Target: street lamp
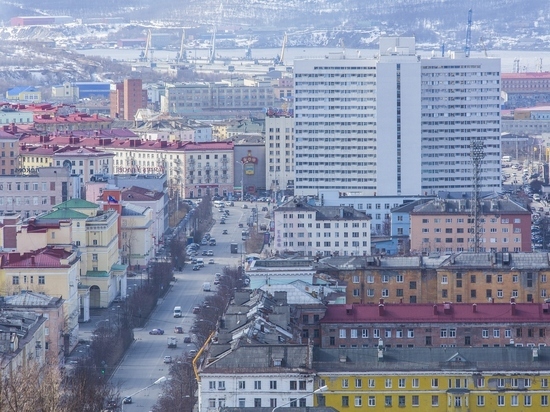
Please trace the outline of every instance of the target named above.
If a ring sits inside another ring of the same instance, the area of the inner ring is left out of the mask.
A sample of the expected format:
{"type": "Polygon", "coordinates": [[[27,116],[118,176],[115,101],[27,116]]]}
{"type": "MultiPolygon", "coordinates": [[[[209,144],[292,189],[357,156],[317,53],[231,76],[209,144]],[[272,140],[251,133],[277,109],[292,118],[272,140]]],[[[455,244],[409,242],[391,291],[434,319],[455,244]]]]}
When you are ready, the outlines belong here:
{"type": "Polygon", "coordinates": [[[134,393],[123,398],[122,404],[121,407],[121,411],[123,412],[124,408],[124,399],[130,397],[130,398],[147,389],[151,388],[152,386],[160,384],[166,381],[168,379],[164,376],[161,377],[151,384],[139,390],[134,393]]]}
{"type": "Polygon", "coordinates": [[[307,397],[314,394],[325,392],[327,391],[328,387],[329,386],[325,385],[321,387],[320,387],[312,392],[309,393],[301,397],[285,403],[272,409],[272,412],[282,407],[298,401],[307,397]]]}
{"type": "Polygon", "coordinates": [[[235,163],[240,165],[241,167],[241,201],[244,201],[244,162],[240,161],[236,161],[235,163]]]}

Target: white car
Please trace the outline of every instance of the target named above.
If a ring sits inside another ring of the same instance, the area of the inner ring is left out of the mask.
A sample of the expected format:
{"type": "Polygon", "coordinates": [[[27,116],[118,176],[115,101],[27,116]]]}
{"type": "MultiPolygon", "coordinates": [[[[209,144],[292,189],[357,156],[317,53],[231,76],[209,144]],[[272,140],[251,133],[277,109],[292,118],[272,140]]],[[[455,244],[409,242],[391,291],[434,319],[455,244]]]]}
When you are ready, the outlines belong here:
{"type": "Polygon", "coordinates": [[[210,258],[208,263],[210,264],[214,264],[215,263],[213,258],[210,258]]]}

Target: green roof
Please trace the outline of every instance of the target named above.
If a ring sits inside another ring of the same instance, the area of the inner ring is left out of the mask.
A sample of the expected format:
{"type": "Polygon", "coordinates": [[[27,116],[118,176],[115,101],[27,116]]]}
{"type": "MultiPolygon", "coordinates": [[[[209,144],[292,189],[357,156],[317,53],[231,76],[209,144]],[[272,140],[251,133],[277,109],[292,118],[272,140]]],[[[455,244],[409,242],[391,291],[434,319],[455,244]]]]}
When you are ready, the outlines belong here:
{"type": "Polygon", "coordinates": [[[54,209],[68,208],[79,209],[85,208],[96,209],[99,207],[98,204],[87,201],[83,199],[75,198],[74,198],[67,201],[66,201],[54,206],[54,209]]]}
{"type": "Polygon", "coordinates": [[[112,271],[126,271],[128,266],[123,264],[113,264],[111,268],[112,271]]]}
{"type": "Polygon", "coordinates": [[[39,221],[45,219],[51,220],[74,219],[87,219],[88,217],[87,215],[76,211],[71,209],[58,209],[46,214],[39,217],[38,219],[39,221]]]}
{"type": "Polygon", "coordinates": [[[109,272],[105,271],[87,271],[86,274],[87,277],[109,277],[109,272]]]}

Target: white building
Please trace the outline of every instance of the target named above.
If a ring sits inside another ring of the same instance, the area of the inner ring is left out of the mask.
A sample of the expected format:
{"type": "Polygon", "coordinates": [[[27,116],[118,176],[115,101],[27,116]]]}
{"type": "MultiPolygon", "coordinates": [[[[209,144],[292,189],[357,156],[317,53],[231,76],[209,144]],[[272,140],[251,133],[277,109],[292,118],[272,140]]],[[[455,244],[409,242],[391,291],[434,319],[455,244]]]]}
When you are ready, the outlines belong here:
{"type": "Polygon", "coordinates": [[[470,140],[479,138],[485,143],[481,187],[482,191],[500,191],[500,59],[465,57],[463,53],[452,53],[447,56],[422,59],[415,54],[414,38],[380,38],[380,53],[376,59],[346,58],[340,53],[324,59],[308,59],[295,61],[295,86],[296,194],[317,195],[326,190],[361,191],[368,195],[432,194],[441,191],[472,191],[472,170],[470,154],[470,140]]]}
{"type": "Polygon", "coordinates": [[[298,200],[294,202],[288,202],[273,211],[275,231],[271,248],[275,253],[296,252],[306,256],[327,256],[336,255],[345,256],[350,255],[358,256],[370,254],[371,244],[371,234],[370,219],[365,213],[357,211],[350,207],[311,206],[298,200]]]}
{"type": "Polygon", "coordinates": [[[295,146],[294,141],[294,118],[291,116],[266,116],[265,135],[266,161],[266,189],[276,192],[288,189],[293,189],[295,177],[294,172],[294,150],[295,146]]]}
{"type": "Polygon", "coordinates": [[[254,290],[266,285],[282,285],[289,284],[296,281],[302,281],[308,284],[312,284],[317,270],[313,266],[313,261],[309,259],[283,259],[273,258],[275,259],[253,260],[245,266],[245,271],[246,275],[250,280],[250,288],[254,290]]]}
{"type": "Polygon", "coordinates": [[[294,400],[296,404],[287,406],[301,407],[314,406],[314,395],[308,396],[318,387],[315,374],[311,367],[311,357],[307,345],[267,345],[263,344],[247,345],[240,344],[222,356],[212,359],[204,363],[200,372],[200,379],[198,383],[199,405],[199,412],[216,412],[225,407],[254,408],[268,407],[273,408],[287,404],[294,400]]]}

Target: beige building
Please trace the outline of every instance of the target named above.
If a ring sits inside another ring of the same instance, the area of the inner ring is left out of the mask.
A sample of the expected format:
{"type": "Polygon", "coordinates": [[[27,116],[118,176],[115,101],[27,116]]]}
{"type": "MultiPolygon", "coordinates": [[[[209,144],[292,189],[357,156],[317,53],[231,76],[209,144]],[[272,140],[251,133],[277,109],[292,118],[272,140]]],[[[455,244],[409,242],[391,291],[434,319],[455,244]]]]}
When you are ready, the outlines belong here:
{"type": "Polygon", "coordinates": [[[270,116],[266,116],[266,131],[265,136],[266,158],[266,189],[276,192],[283,190],[294,188],[295,175],[294,172],[294,152],[295,148],[294,137],[294,118],[289,115],[274,115],[270,116]]]}
{"type": "MultiPolygon", "coordinates": [[[[449,253],[467,251],[474,251],[474,243],[472,209],[472,201],[468,199],[435,199],[435,200],[416,206],[410,214],[410,227],[411,253],[449,253]]],[[[481,215],[481,233],[480,252],[531,252],[531,214],[527,209],[507,198],[502,198],[486,199],[482,200],[481,215]]]]}
{"type": "MultiPolygon", "coordinates": [[[[33,238],[28,227],[23,229],[22,238],[26,238],[18,252],[14,252],[3,255],[0,270],[0,276],[3,294],[9,295],[29,290],[35,292],[53,296],[62,296],[64,300],[64,305],[63,309],[65,320],[63,332],[69,336],[64,349],[70,351],[77,345],[79,328],[78,320],[80,311],[78,284],[80,280],[81,263],[77,249],[69,244],[41,246],[40,238],[33,238]]],[[[51,229],[46,236],[55,238],[54,234],[59,234],[62,239],[62,230],[51,229]]],[[[45,226],[39,229],[33,227],[30,231],[37,230],[45,232],[45,226]]]]}
{"type": "Polygon", "coordinates": [[[122,206],[121,215],[121,258],[122,264],[127,265],[132,268],[137,267],[145,267],[150,259],[155,256],[155,247],[154,228],[153,210],[150,208],[127,202],[122,206]]]}

